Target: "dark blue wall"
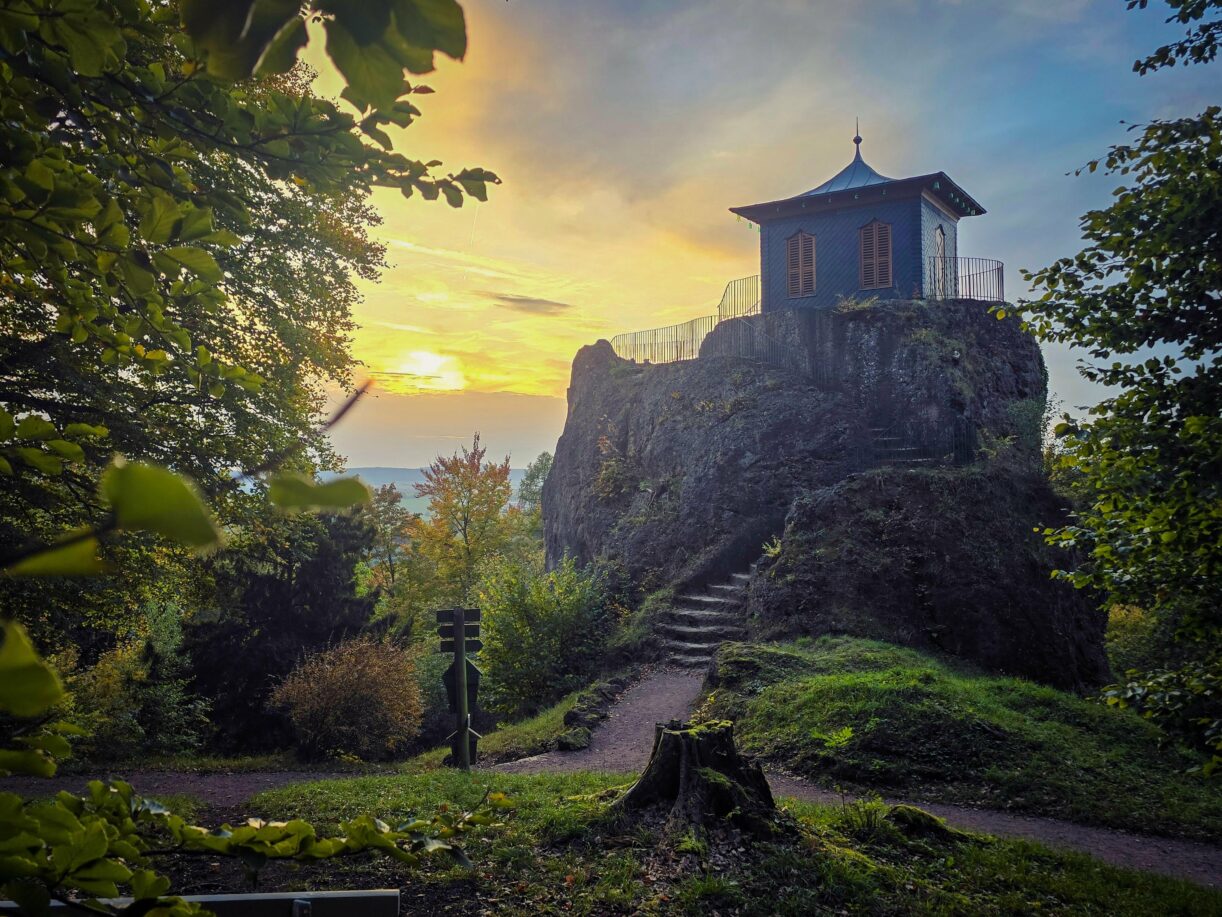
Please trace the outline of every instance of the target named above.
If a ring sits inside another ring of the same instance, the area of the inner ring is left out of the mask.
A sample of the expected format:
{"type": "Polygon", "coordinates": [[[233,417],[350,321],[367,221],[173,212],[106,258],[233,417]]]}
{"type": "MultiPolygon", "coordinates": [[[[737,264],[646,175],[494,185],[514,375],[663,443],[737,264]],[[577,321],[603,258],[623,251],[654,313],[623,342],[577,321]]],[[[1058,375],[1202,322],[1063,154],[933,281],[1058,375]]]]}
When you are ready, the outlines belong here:
{"type": "Polygon", "coordinates": [[[764,310],[791,308],[829,308],[841,297],[920,298],[920,292],[925,289],[928,258],[934,252],[933,231],[940,223],[946,234],[946,254],[952,257],[957,253],[956,221],[922,198],[880,202],[818,214],[802,214],[769,221],[761,227],[761,287],[764,310]],[[892,224],[893,288],[860,291],[859,229],[875,219],[892,224]],[[814,295],[790,299],[787,294],[786,240],[800,229],[816,237],[816,286],[814,295]]]}

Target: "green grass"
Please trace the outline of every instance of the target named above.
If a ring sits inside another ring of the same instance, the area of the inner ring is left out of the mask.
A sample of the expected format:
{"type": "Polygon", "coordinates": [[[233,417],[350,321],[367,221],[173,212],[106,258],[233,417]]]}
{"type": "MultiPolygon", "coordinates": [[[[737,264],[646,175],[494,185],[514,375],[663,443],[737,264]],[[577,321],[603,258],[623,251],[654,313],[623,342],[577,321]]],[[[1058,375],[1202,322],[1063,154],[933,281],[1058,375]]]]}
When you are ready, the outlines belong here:
{"type": "MultiPolygon", "coordinates": [[[[543,753],[554,748],[557,737],[568,730],[563,721],[565,716],[575,705],[582,692],[577,691],[568,695],[551,707],[528,719],[501,727],[483,737],[478,744],[479,762],[486,764],[499,763],[543,753]]],[[[406,773],[419,773],[441,768],[443,759],[449,754],[448,746],[425,752],[403,763],[400,769],[406,773]]]]}
{"type": "Polygon", "coordinates": [[[1159,746],[1163,737],[1154,726],[1135,715],[1020,679],[990,676],[904,648],[867,640],[828,637],[779,645],[728,644],[719,655],[720,684],[707,701],[703,715],[735,720],[739,747],[791,772],[848,789],[1009,809],[1132,830],[1218,839],[1222,834],[1222,785],[1183,772],[1199,760],[1183,749],[1159,746]]]}
{"type": "MultiPolygon", "coordinates": [[[[351,778],[294,785],[261,794],[252,801],[253,814],[279,818],[304,817],[326,828],[359,813],[374,812],[393,822],[409,814],[431,812],[442,804],[473,805],[489,787],[508,793],[515,805],[501,825],[485,829],[465,842],[475,868],[467,870],[435,859],[414,872],[387,860],[361,857],[269,871],[262,888],[401,887],[408,910],[417,905],[438,913],[577,914],[645,913],[852,914],[1024,914],[1036,911],[1075,915],[1222,914],[1222,894],[1174,880],[1111,868],[1083,856],[1054,852],[1033,844],[950,833],[944,836],[907,836],[882,817],[887,810],[876,803],[845,807],[786,803],[799,829],[790,841],[738,845],[711,851],[701,840],[683,838],[673,849],[660,846],[656,832],[618,826],[607,816],[608,802],[629,777],[593,774],[508,775],[477,771],[470,775],[448,770],[408,776],[351,778]]],[[[177,877],[190,889],[208,881],[205,864],[177,877]]]]}

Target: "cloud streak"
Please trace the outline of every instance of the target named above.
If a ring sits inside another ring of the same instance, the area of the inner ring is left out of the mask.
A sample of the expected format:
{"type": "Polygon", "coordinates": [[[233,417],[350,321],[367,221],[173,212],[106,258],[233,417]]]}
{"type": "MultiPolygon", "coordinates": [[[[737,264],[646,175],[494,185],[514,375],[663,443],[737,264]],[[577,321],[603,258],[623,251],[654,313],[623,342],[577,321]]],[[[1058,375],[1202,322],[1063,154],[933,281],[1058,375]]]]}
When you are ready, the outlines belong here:
{"type": "Polygon", "coordinates": [[[535,315],[553,315],[565,312],[574,308],[573,303],[561,302],[549,299],[513,294],[487,291],[483,293],[497,306],[514,311],[535,315]]]}

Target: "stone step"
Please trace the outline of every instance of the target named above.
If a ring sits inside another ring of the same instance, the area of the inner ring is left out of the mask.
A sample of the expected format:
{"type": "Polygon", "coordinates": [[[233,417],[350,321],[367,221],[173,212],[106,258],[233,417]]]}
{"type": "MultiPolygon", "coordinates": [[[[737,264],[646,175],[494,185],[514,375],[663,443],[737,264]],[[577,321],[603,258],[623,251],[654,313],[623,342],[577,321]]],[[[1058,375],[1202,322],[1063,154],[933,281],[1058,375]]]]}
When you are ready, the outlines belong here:
{"type": "Polygon", "coordinates": [[[736,581],[732,583],[725,583],[713,584],[710,588],[724,593],[728,593],[732,595],[739,595],[745,591],[746,586],[744,581],[736,581]]]}
{"type": "Polygon", "coordinates": [[[680,595],[677,600],[687,602],[699,603],[699,605],[729,605],[731,606],[739,604],[737,600],[721,596],[704,594],[700,595],[680,595]]]}
{"type": "Polygon", "coordinates": [[[892,465],[901,465],[916,466],[937,464],[939,460],[929,457],[889,457],[878,459],[882,463],[892,465]]]}
{"type": "Polygon", "coordinates": [[[687,655],[711,657],[712,653],[722,641],[715,643],[697,643],[680,640],[661,639],[660,644],[661,649],[669,655],[687,655]]]}
{"type": "MultiPolygon", "coordinates": [[[[747,573],[732,573],[732,579],[737,583],[741,583],[745,587],[747,583],[749,583],[751,574],[747,573]]],[[[752,565],[752,571],[754,571],[756,565],[752,565]]]]}
{"type": "Polygon", "coordinates": [[[723,624],[691,626],[681,624],[665,623],[659,624],[659,630],[672,639],[693,643],[712,644],[739,639],[745,634],[745,627],[727,621],[723,624]]]}
{"type": "Polygon", "coordinates": [[[672,606],[662,617],[682,626],[710,626],[737,625],[741,617],[736,612],[711,609],[707,610],[682,608],[672,606]]]}
{"type": "Polygon", "coordinates": [[[670,664],[685,668],[705,668],[710,664],[712,656],[678,654],[670,655],[667,660],[670,664]]]}

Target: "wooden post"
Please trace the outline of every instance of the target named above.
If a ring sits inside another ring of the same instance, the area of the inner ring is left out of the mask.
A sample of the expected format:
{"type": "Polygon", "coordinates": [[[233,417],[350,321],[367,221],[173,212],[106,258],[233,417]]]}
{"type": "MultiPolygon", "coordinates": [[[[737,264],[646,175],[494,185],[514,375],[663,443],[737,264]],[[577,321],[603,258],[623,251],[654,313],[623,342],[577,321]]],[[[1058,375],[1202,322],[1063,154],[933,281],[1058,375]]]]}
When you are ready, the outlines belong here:
{"type": "Polygon", "coordinates": [[[458,744],[458,766],[465,771],[470,771],[470,715],[467,688],[466,631],[465,609],[456,606],[453,610],[454,642],[454,667],[457,708],[456,729],[458,744]]]}

